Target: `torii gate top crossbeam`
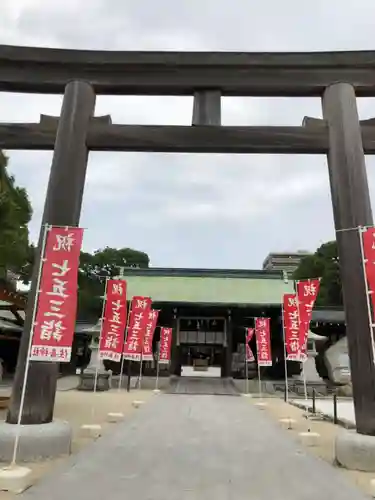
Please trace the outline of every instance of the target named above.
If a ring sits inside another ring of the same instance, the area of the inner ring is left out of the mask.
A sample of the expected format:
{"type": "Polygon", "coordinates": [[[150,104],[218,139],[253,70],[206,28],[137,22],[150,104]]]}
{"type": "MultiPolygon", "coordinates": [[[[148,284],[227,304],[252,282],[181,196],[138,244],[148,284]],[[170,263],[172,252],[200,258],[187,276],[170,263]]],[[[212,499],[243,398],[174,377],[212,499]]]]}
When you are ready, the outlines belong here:
{"type": "Polygon", "coordinates": [[[357,97],[375,97],[375,51],[282,53],[184,52],[97,51],[23,47],[0,45],[0,91],[35,93],[63,93],[65,85],[71,80],[86,80],[93,85],[97,94],[116,95],[191,95],[196,91],[206,89],[219,89],[222,95],[235,96],[288,96],[292,97],[321,96],[325,88],[336,82],[346,82],[354,85],[357,97]]]}

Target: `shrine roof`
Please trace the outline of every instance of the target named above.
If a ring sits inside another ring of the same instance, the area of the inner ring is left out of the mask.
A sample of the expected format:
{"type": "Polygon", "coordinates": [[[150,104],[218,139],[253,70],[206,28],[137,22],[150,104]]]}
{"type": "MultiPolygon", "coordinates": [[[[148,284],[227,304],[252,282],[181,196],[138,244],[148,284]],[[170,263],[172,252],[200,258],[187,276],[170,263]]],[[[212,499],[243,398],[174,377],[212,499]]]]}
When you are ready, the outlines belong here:
{"type": "Polygon", "coordinates": [[[314,308],[312,315],[312,322],[322,323],[343,324],[345,323],[345,313],[343,309],[335,308],[314,308]]]}
{"type": "Polygon", "coordinates": [[[221,304],[235,304],[244,305],[265,304],[269,305],[281,303],[283,293],[293,293],[293,282],[285,283],[282,272],[278,271],[227,269],[192,269],[170,268],[150,268],[144,269],[128,268],[123,270],[123,279],[127,280],[128,290],[128,297],[136,295],[150,296],[154,302],[221,304]]]}
{"type": "Polygon", "coordinates": [[[25,310],[27,303],[27,298],[12,288],[5,280],[1,279],[0,282],[0,329],[10,330],[19,332],[22,331],[22,326],[25,316],[25,310]]]}
{"type": "Polygon", "coordinates": [[[4,280],[0,280],[0,300],[4,304],[2,305],[9,304],[9,307],[15,307],[18,309],[25,310],[27,303],[27,297],[23,294],[18,292],[8,285],[4,280]]]}

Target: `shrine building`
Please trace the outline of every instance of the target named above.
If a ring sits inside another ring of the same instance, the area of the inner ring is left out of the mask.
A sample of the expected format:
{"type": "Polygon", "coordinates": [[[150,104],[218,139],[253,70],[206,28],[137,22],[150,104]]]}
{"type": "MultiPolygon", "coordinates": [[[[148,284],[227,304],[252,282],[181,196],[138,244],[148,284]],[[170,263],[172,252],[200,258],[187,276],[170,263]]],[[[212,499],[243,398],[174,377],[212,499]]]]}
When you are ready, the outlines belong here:
{"type": "MultiPolygon", "coordinates": [[[[254,270],[179,269],[173,268],[126,268],[120,277],[127,281],[127,295],[129,299],[133,296],[150,296],[153,301],[153,308],[160,309],[158,326],[173,327],[172,357],[170,373],[179,376],[182,366],[193,364],[195,358],[205,358],[210,366],[220,367],[222,377],[242,377],[244,368],[244,350],[245,328],[254,326],[254,318],[259,316],[270,317],[273,366],[263,368],[264,375],[270,378],[281,378],[284,373],[284,351],[282,329],[281,304],[283,293],[294,293],[294,281],[286,280],[282,271],[254,270]]],[[[299,363],[288,363],[288,373],[300,372],[299,363]]],[[[159,337],[158,327],[154,339],[154,351],[159,337]]],[[[256,354],[255,337],[251,346],[256,354]]]]}
{"type": "MultiPolygon", "coordinates": [[[[126,280],[128,287],[127,294],[129,301],[134,295],[149,296],[153,299],[153,307],[160,310],[158,326],[173,327],[172,359],[170,368],[166,364],[164,374],[181,375],[181,366],[192,365],[198,359],[203,359],[211,366],[220,368],[221,377],[244,378],[244,352],[245,328],[254,326],[254,318],[259,316],[270,317],[273,365],[262,369],[262,376],[272,379],[282,379],[284,375],[284,355],[281,316],[281,302],[283,293],[294,293],[294,281],[285,282],[282,271],[151,268],[144,269],[126,268],[120,278],[126,280]]],[[[0,282],[0,355],[6,373],[13,377],[24,322],[27,295],[15,291],[0,282]]],[[[93,324],[82,321],[76,323],[71,363],[60,363],[60,373],[75,373],[76,369],[87,366],[91,356],[90,346],[97,344],[100,329],[97,323],[93,324]]],[[[326,338],[325,349],[336,343],[345,336],[344,314],[342,310],[320,310],[315,307],[309,334],[311,352],[315,350],[314,333],[326,338]]],[[[324,350],[314,358],[319,373],[322,377],[327,371],[324,365],[324,350]]],[[[300,374],[300,364],[291,361],[288,365],[288,374],[300,374]]],[[[152,375],[156,366],[150,363],[144,363],[144,373],[152,375]]],[[[156,328],[152,350],[156,354],[160,328],[156,328]]],[[[120,363],[108,362],[108,367],[118,374],[120,363]]],[[[250,346],[256,355],[255,338],[250,346]]],[[[134,371],[138,370],[134,363],[134,371]]],[[[254,363],[253,371],[257,369],[254,363]]]]}

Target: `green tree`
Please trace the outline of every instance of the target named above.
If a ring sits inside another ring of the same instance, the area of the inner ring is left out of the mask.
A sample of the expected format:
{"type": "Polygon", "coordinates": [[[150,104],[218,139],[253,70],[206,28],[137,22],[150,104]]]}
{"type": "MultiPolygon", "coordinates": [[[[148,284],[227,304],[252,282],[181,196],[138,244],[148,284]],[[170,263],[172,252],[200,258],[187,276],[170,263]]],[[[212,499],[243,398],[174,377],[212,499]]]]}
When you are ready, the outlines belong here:
{"type": "MultiPolygon", "coordinates": [[[[149,258],[147,254],[139,251],[128,248],[117,249],[106,247],[106,248],[98,250],[93,253],[81,252],[80,257],[78,280],[78,318],[95,321],[100,317],[102,310],[102,297],[104,293],[105,281],[106,277],[113,277],[119,274],[121,267],[137,267],[144,268],[149,266],[149,258]]],[[[30,281],[34,261],[35,251],[35,247],[32,243],[28,248],[26,259],[23,266],[20,271],[23,279],[26,284],[30,281]]]]}
{"type": "Polygon", "coordinates": [[[8,163],[8,159],[1,150],[0,153],[0,275],[5,279],[8,270],[19,273],[26,264],[29,253],[29,236],[28,227],[32,214],[32,210],[26,190],[23,188],[16,186],[14,177],[10,175],[7,169],[8,163]]]}
{"type": "Polygon", "coordinates": [[[128,248],[117,249],[107,247],[96,251],[92,254],[81,251],[78,283],[79,287],[78,296],[78,314],[80,318],[95,320],[100,317],[102,310],[102,297],[104,293],[105,281],[107,277],[113,277],[119,274],[121,267],[134,267],[147,268],[149,264],[149,258],[147,254],[139,251],[128,248]]]}
{"type": "Polygon", "coordinates": [[[340,307],[343,305],[342,290],[338,254],[336,241],[331,241],[320,246],[313,255],[305,257],[301,260],[300,264],[293,277],[297,280],[320,277],[321,278],[320,289],[316,302],[317,306],[326,307],[340,307]]]}

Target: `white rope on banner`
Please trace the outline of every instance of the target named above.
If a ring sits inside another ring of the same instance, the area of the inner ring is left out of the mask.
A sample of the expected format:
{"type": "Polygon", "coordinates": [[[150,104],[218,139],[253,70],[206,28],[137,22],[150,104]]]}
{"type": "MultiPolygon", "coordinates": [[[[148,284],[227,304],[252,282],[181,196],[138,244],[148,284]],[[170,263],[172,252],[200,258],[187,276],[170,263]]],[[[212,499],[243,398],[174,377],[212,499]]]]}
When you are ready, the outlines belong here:
{"type": "Polygon", "coordinates": [[[374,329],[374,325],[372,317],[372,313],[370,295],[374,292],[369,290],[366,269],[366,260],[364,252],[363,233],[367,231],[368,227],[363,227],[359,226],[357,229],[359,234],[361,253],[362,262],[363,274],[365,285],[367,303],[368,315],[368,319],[371,341],[373,358],[373,362],[375,365],[375,354],[374,329]]]}
{"type": "Polygon", "coordinates": [[[359,235],[363,273],[365,284],[366,296],[367,300],[368,318],[369,328],[370,332],[372,349],[373,358],[373,362],[375,365],[375,350],[374,329],[375,325],[372,318],[372,312],[370,296],[375,291],[369,290],[366,271],[366,261],[364,253],[363,234],[369,229],[375,227],[374,225],[367,225],[363,226],[359,226],[351,228],[345,228],[336,230],[336,233],[342,232],[353,231],[357,231],[359,235]]]}
{"type": "MultiPolygon", "coordinates": [[[[67,231],[72,228],[72,227],[77,228],[77,226],[73,225],[68,226],[66,225],[57,225],[53,224],[53,226],[51,225],[48,227],[53,228],[63,228],[67,231]]],[[[85,227],[79,226],[79,228],[83,230],[87,230],[89,228],[85,227]]]]}
{"type": "Polygon", "coordinates": [[[364,231],[370,228],[371,228],[375,227],[374,225],[368,225],[366,226],[360,226],[349,228],[335,229],[335,231],[336,233],[350,231],[358,231],[359,228],[362,228],[364,231]]]}
{"type": "Polygon", "coordinates": [[[16,459],[19,445],[21,428],[21,424],[25,400],[27,382],[30,365],[30,361],[33,339],[37,311],[38,307],[40,288],[41,279],[43,267],[45,260],[45,254],[47,239],[47,235],[52,226],[46,224],[43,231],[42,243],[41,256],[38,270],[36,287],[35,298],[33,306],[31,326],[25,368],[18,416],[17,420],[15,438],[12,459],[10,466],[13,467],[16,465],[16,459]]]}

